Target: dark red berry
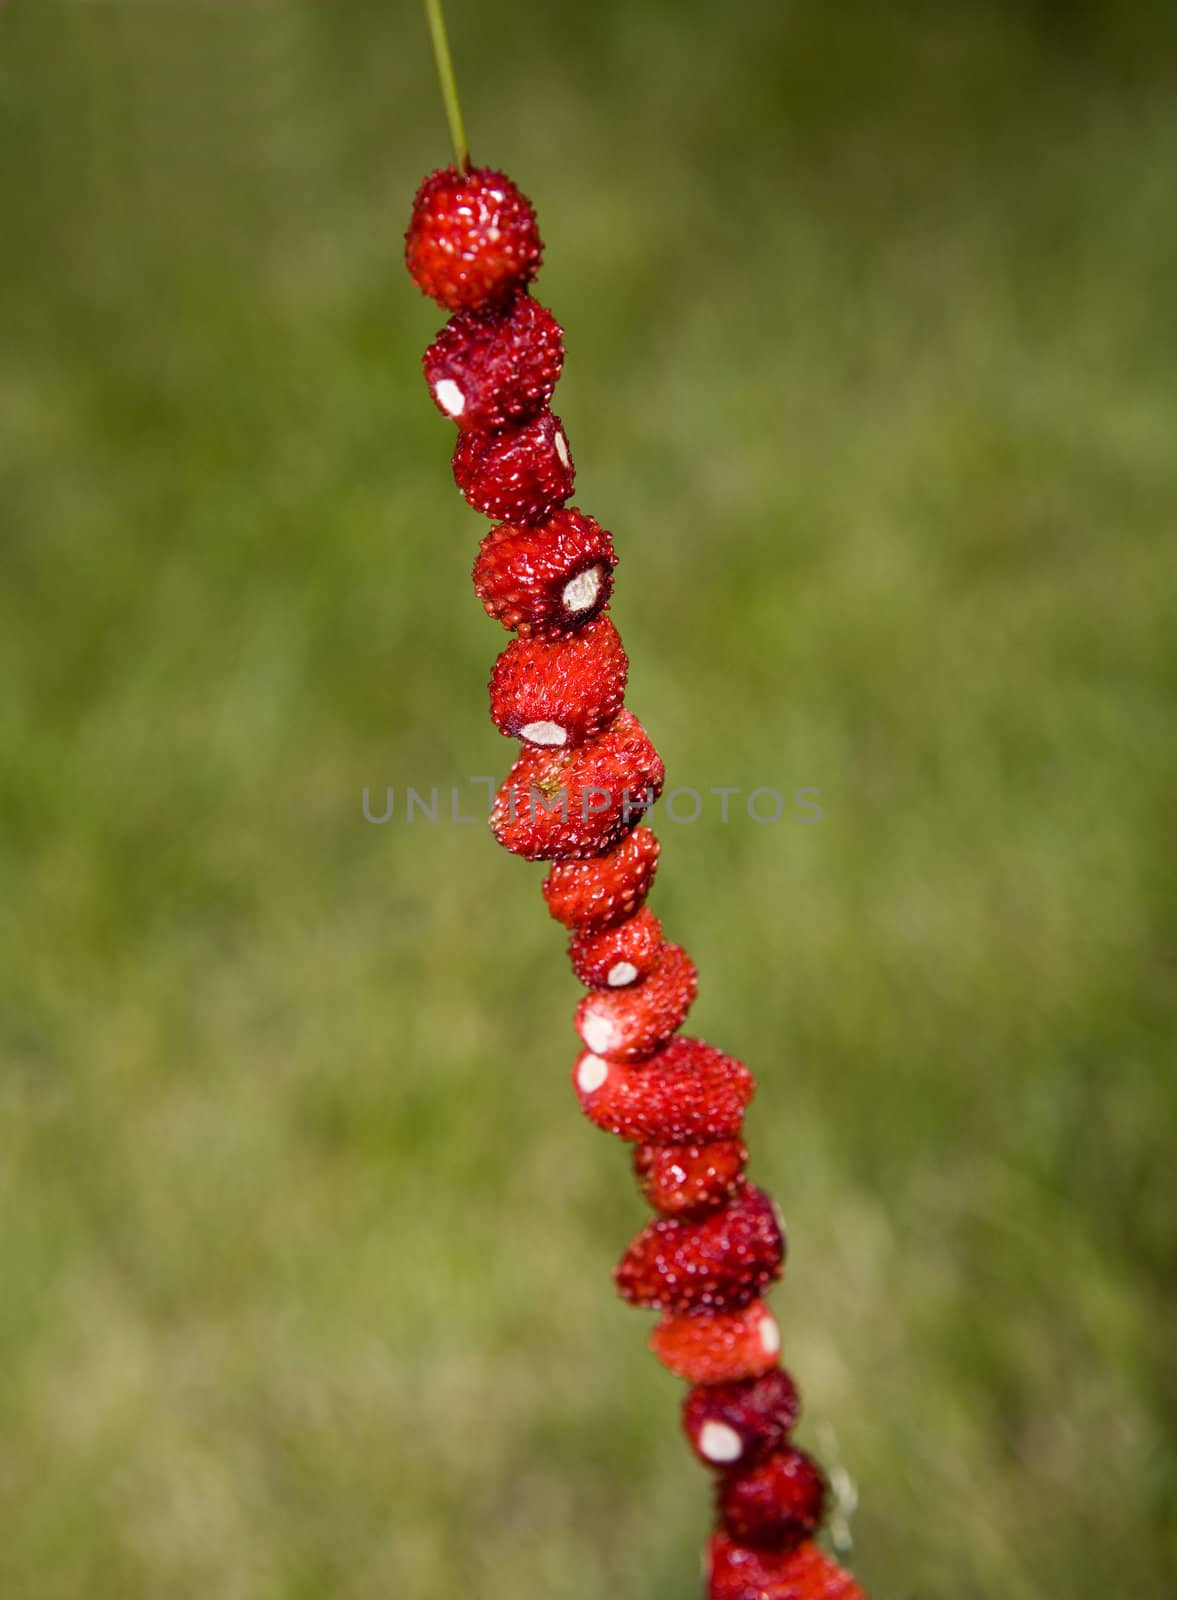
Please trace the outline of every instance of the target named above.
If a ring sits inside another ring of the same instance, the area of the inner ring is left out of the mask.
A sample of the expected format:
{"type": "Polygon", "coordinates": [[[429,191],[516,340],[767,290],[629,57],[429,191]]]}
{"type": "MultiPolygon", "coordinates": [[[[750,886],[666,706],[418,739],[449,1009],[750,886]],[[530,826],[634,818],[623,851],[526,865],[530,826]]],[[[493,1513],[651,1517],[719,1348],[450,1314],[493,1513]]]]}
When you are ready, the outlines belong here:
{"type": "Polygon", "coordinates": [[[704,1384],[692,1388],[683,1404],[683,1428],[697,1456],[708,1466],[742,1470],[784,1446],[800,1415],[800,1400],[795,1386],[789,1374],[779,1367],[757,1378],[736,1383],[704,1384]]]}
{"type": "Polygon", "coordinates": [[[655,1355],[674,1375],[695,1384],[728,1382],[758,1376],[775,1366],[780,1347],[780,1332],[774,1316],[762,1302],[757,1301],[739,1311],[723,1313],[668,1314],[662,1318],[648,1341],[655,1355]]]}
{"type": "Polygon", "coordinates": [[[477,510],[490,518],[528,525],[543,521],[572,494],[574,482],[574,467],[562,424],[548,409],[535,418],[496,434],[461,433],[451,462],[455,479],[465,498],[477,510]]]}
{"type": "Polygon", "coordinates": [[[697,1222],[662,1218],[648,1224],[632,1241],[614,1274],[619,1295],[632,1304],[654,1310],[689,1312],[704,1309],[730,1311],[742,1308],[760,1295],[780,1274],[785,1244],[770,1197],[749,1184],[728,1205],[697,1222]]]}
{"type": "Polygon", "coordinates": [[[490,169],[473,169],[461,174],[453,166],[430,173],[417,192],[406,237],[406,265],[420,289],[450,310],[487,307],[501,302],[536,276],[542,256],[542,245],[532,204],[504,174],[490,169]]]}
{"type": "Polygon", "coordinates": [[[664,943],[660,921],[648,908],[643,908],[625,921],[611,928],[598,931],[582,931],[575,933],[570,941],[570,957],[577,976],[587,987],[612,989],[629,986],[647,977],[654,968],[664,943]]]}
{"type": "Polygon", "coordinates": [[[611,1061],[638,1062],[663,1045],[683,1022],[697,993],[697,968],[687,953],[679,945],[664,944],[647,979],[629,987],[591,991],[578,1005],[575,1018],[576,1031],[589,1049],[611,1061]]]}
{"type": "Polygon", "coordinates": [[[584,744],[562,750],[525,747],[496,795],[491,812],[491,826],[501,845],[526,859],[564,860],[591,858],[612,849],[638,822],[661,791],[664,773],[662,761],[637,718],[623,710],[608,728],[584,744]]]}
{"type": "Polygon", "coordinates": [[[554,513],[541,527],[521,527],[507,523],[491,531],[481,542],[473,571],[474,589],[488,614],[519,633],[569,633],[583,626],[604,608],[612,591],[612,573],[617,563],[610,534],[592,518],[573,508],[554,513]]]}
{"type": "Polygon", "coordinates": [[[575,746],[594,736],[617,717],[623,705],[628,662],[617,631],[607,616],[600,616],[570,636],[533,635],[515,639],[497,659],[489,685],[492,718],[502,734],[542,747],[575,746]]]}
{"type": "Polygon", "coordinates": [[[630,1142],[672,1144],[734,1138],[740,1131],[744,1111],[755,1090],[752,1075],[744,1064],[699,1040],[678,1036],[640,1066],[615,1065],[588,1051],[583,1052],[574,1066],[574,1083],[584,1112],[595,1125],[630,1142]]]}
{"type": "Polygon", "coordinates": [[[679,1217],[696,1217],[714,1210],[736,1193],[749,1154],[741,1140],[731,1139],[702,1144],[640,1145],[634,1151],[635,1173],[644,1196],[652,1207],[665,1215],[679,1217]]]}
{"type": "Polygon", "coordinates": [[[554,864],[542,886],[550,915],[570,929],[594,932],[612,926],[635,913],[643,904],[655,878],[661,845],[651,828],[640,826],[608,854],[590,861],[554,864]]]}
{"type": "Polygon", "coordinates": [[[738,1544],[721,1531],[712,1536],[708,1551],[708,1600],[868,1600],[863,1591],[849,1574],[839,1567],[811,1541],[790,1550],[767,1551],[738,1544]]]}
{"type": "Polygon", "coordinates": [[[423,366],[432,397],[441,411],[465,431],[493,432],[534,417],[546,408],[560,374],[564,352],[562,330],[550,312],[524,292],[500,312],[462,311],[451,318],[425,353],[423,366]]]}
{"type": "Polygon", "coordinates": [[[826,1491],[823,1475],[809,1455],[789,1445],[784,1447],[761,1462],[725,1478],[720,1485],[718,1499],[726,1533],[742,1544],[780,1549],[793,1547],[810,1537],[820,1525],[823,1517],[826,1491]]]}

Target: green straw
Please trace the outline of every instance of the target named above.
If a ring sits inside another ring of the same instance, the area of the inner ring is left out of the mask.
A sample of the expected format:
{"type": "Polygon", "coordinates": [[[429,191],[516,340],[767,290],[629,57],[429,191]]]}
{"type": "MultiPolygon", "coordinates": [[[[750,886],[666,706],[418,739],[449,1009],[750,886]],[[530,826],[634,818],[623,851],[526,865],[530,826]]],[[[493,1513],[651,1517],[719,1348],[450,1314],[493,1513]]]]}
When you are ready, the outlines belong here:
{"type": "Polygon", "coordinates": [[[469,153],[441,0],[425,0],[425,6],[445,109],[458,170],[465,173],[469,167],[469,153]]]}

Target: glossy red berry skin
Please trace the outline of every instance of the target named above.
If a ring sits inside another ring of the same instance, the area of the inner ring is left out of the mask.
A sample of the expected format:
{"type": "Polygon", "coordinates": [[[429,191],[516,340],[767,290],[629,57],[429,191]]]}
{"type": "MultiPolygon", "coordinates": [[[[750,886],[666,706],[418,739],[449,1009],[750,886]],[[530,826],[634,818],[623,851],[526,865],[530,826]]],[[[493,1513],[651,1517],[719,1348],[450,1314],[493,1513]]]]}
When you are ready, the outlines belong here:
{"type": "Polygon", "coordinates": [[[610,534],[592,518],[574,508],[556,512],[540,527],[525,527],[506,523],[494,529],[482,540],[472,573],[475,591],[488,615],[523,636],[533,633],[564,634],[584,626],[606,606],[612,591],[612,574],[617,562],[610,534]]]}
{"type": "Polygon", "coordinates": [[[587,1050],[576,1061],[572,1078],[584,1113],[598,1127],[632,1143],[690,1143],[738,1137],[745,1109],[755,1091],[754,1079],[744,1064],[701,1041],[679,1035],[672,1039],[661,1051],[636,1067],[611,1063],[587,1050]]]}
{"type": "Polygon", "coordinates": [[[683,1022],[697,994],[698,981],[697,970],[689,955],[678,945],[664,944],[648,977],[638,985],[591,991],[577,1006],[575,1028],[585,1046],[609,1061],[632,1062],[642,1061],[663,1045],[683,1022]]]}
{"type": "Polygon", "coordinates": [[[571,456],[561,421],[546,409],[533,419],[492,435],[471,432],[461,434],[451,462],[456,483],[471,506],[488,517],[530,526],[544,520],[572,494],[575,474],[571,456]]]}
{"type": "Polygon", "coordinates": [[[704,1310],[733,1311],[748,1305],[780,1276],[785,1245],[771,1200],[761,1191],[748,1184],[728,1205],[697,1222],[661,1218],[647,1225],[632,1241],[614,1274],[618,1292],[628,1303],[650,1309],[680,1313],[704,1310]]]}
{"type": "Polygon", "coordinates": [[[695,1219],[720,1207],[736,1193],[746,1166],[749,1151],[739,1139],[726,1139],[703,1144],[639,1145],[634,1151],[634,1170],[640,1189],[650,1205],[665,1216],[695,1219]]]}
{"type": "Polygon", "coordinates": [[[739,1545],[721,1530],[712,1537],[708,1550],[708,1600],[868,1600],[864,1592],[849,1574],[839,1567],[812,1542],[805,1542],[793,1550],[771,1551],[739,1545]]]}
{"type": "Polygon", "coordinates": [[[800,1399],[790,1374],[778,1367],[757,1378],[735,1383],[703,1384],[692,1387],[684,1402],[682,1416],[684,1431],[699,1461],[716,1470],[743,1470],[783,1447],[800,1417],[800,1399]]]}
{"type": "Polygon", "coordinates": [[[629,663],[615,626],[602,614],[573,634],[562,636],[532,635],[515,639],[497,659],[489,684],[491,717],[502,734],[541,747],[572,747],[594,737],[616,718],[623,706],[629,663]]]}
{"type": "Polygon", "coordinates": [[[655,878],[661,845],[650,827],[640,826],[609,853],[591,861],[559,863],[553,866],[541,886],[550,915],[571,930],[594,933],[613,926],[632,916],[644,903],[655,878]]]}
{"type": "Polygon", "coordinates": [[[766,1305],[758,1301],[738,1311],[723,1313],[665,1314],[650,1337],[649,1344],[656,1357],[674,1375],[694,1384],[725,1383],[759,1376],[775,1367],[780,1347],[779,1327],[766,1305]]]}
{"type": "Polygon", "coordinates": [[[535,417],[547,407],[561,372],[564,354],[562,330],[552,314],[525,292],[500,311],[462,311],[453,316],[428,348],[423,359],[425,377],[436,406],[464,432],[492,433],[535,417]]]}
{"type": "Polygon", "coordinates": [[[728,1475],[719,1486],[718,1502],[726,1533],[741,1544],[780,1549],[794,1547],[813,1535],[823,1520],[826,1492],[825,1480],[814,1461],[806,1453],[791,1446],[786,1446],[744,1471],[728,1475]]]}
{"type": "Polygon", "coordinates": [[[595,857],[613,848],[639,821],[661,791],[664,773],[661,760],[637,718],[624,710],[605,731],[579,746],[561,750],[525,747],[494,799],[490,821],[497,840],[513,853],[530,860],[563,860],[595,857]]]}
{"type": "Polygon", "coordinates": [[[629,918],[614,927],[598,931],[575,933],[570,941],[569,952],[574,971],[582,983],[591,988],[616,989],[639,983],[652,972],[664,944],[660,920],[647,908],[642,908],[629,918]]]}
{"type": "Polygon", "coordinates": [[[461,173],[453,166],[430,173],[417,191],[406,236],[406,266],[420,290],[450,310],[481,309],[500,304],[536,276],[542,257],[542,247],[533,206],[508,177],[492,169],[477,168],[461,173]]]}

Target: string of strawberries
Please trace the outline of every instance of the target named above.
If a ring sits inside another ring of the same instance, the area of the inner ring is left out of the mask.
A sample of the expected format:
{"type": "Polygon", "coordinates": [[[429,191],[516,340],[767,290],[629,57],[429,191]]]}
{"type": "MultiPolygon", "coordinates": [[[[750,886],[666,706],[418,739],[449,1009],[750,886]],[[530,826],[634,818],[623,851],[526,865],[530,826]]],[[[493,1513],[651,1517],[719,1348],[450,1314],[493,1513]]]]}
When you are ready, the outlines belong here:
{"type": "Polygon", "coordinates": [[[499,171],[452,166],[427,176],[416,197],[406,238],[407,268],[420,289],[454,314],[424,355],[425,376],[436,406],[458,425],[453,474],[468,503],[498,524],[482,540],[473,569],[474,588],[487,613],[516,635],[495,663],[489,686],[492,719],[522,749],[491,806],[491,826],[500,843],[518,856],[552,863],[542,887],[550,914],[570,931],[571,964],[586,990],[574,1022],[584,1046],[572,1073],[581,1106],[593,1124],[633,1144],[636,1181],[658,1217],[636,1235],[615,1271],[616,1288],[629,1303],[662,1313],[650,1345],[668,1369],[691,1385],[682,1410],[685,1433],[697,1457],[717,1474],[718,1525],[707,1551],[709,1600],[865,1600],[860,1587],[813,1542],[827,1502],[825,1481],[815,1462],[789,1441],[800,1411],[796,1385],[779,1363],[780,1331],[762,1296],[781,1271],[786,1246],[775,1206],[747,1177],[742,1122],[755,1082],[742,1062],[679,1031],[698,989],[696,969],[685,949],[664,939],[660,921],[646,905],[661,847],[642,817],[661,793],[664,766],[640,722],[624,706],[628,660],[608,611],[616,559],[612,538],[592,517],[570,506],[575,471],[562,424],[549,406],[564,360],[563,330],[529,292],[543,254],[535,214],[527,198],[499,171]]]}

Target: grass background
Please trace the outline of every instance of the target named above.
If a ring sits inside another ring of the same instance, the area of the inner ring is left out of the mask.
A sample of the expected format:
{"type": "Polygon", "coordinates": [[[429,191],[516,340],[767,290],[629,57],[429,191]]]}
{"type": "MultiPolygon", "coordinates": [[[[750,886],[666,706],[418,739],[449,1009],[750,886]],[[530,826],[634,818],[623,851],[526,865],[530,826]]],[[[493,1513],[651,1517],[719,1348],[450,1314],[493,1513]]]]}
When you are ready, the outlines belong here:
{"type": "MultiPolygon", "coordinates": [[[[0,520],[0,1283],[0,1592],[9,1597],[680,1600],[695,1594],[708,1488],[675,1431],[678,1387],[644,1351],[645,1319],[612,1300],[608,1270],[642,1216],[621,1149],[580,1122],[568,1082],[575,989],[537,880],[476,828],[403,822],[403,791],[504,771],[511,753],[486,720],[483,684],[501,639],[468,592],[478,522],[447,479],[448,431],[429,404],[416,363],[440,319],[402,274],[399,241],[416,181],[447,149],[416,5],[12,0],[0,12],[0,520]],[[363,822],[362,787],[398,791],[391,824],[363,822]]],[[[549,251],[539,291],[566,324],[570,359],[557,399],[578,459],[578,500],[614,529],[622,558],[615,612],[633,659],[631,696],[679,784],[820,788],[822,824],[668,823],[655,907],[704,973],[691,1027],[755,1066],[754,1171],[784,1202],[793,1248],[776,1304],[807,1403],[804,1437],[858,1486],[851,1558],[876,1600],[1171,1600],[1177,1593],[1174,1174],[1177,384],[1177,19],[1170,5],[596,0],[592,6],[449,4],[475,157],[507,167],[537,202],[549,251]]]]}

